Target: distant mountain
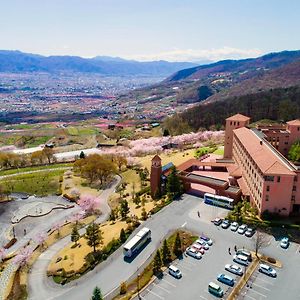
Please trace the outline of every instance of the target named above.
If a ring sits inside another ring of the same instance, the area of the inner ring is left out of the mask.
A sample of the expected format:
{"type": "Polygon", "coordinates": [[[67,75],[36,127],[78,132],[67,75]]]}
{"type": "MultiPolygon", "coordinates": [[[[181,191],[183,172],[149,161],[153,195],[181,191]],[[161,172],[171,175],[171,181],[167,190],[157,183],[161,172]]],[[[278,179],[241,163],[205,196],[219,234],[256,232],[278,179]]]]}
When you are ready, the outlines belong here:
{"type": "Polygon", "coordinates": [[[134,75],[157,76],[165,77],[181,69],[195,66],[195,63],[183,62],[152,61],[150,62],[140,62],[118,58],[102,57],[100,56],[88,59],[76,56],[45,56],[25,53],[18,51],[14,51],[0,50],[0,72],[47,72],[51,73],[68,72],[97,73],[108,76],[127,76],[134,75]]]}

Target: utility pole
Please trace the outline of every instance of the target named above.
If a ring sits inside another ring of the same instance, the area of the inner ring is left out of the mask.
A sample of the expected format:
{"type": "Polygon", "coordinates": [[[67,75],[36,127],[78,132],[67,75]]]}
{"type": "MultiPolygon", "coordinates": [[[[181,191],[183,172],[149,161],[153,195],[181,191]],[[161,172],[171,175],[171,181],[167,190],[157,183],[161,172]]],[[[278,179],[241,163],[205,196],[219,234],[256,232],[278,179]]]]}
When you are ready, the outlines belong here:
{"type": "Polygon", "coordinates": [[[139,283],[140,275],[138,272],[137,279],[137,285],[138,299],[140,300],[141,299],[140,294],[140,292],[139,294],[140,290],[139,283]]]}

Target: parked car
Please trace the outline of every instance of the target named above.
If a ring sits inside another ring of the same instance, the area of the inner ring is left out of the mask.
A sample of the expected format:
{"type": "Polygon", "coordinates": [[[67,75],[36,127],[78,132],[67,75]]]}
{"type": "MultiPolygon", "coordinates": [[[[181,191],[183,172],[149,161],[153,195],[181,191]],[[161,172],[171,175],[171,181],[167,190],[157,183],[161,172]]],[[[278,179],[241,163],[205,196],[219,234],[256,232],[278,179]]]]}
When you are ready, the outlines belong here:
{"type": "Polygon", "coordinates": [[[182,277],[182,273],[181,272],[176,266],[172,265],[171,264],[168,268],[169,274],[176,278],[178,278],[178,279],[182,277]]]}
{"type": "Polygon", "coordinates": [[[276,277],[277,275],[276,271],[270,266],[265,264],[260,264],[259,267],[259,272],[260,272],[272,277],[276,277]]]}
{"type": "Polygon", "coordinates": [[[198,239],[194,242],[200,245],[205,250],[209,250],[209,245],[204,241],[200,239],[198,239]]]}
{"type": "Polygon", "coordinates": [[[248,228],[245,233],[245,236],[250,237],[252,237],[255,233],[255,229],[249,228],[248,228]]]}
{"type": "Polygon", "coordinates": [[[208,237],[204,235],[202,235],[201,234],[200,239],[204,241],[210,246],[214,245],[213,244],[213,241],[208,237]]]}
{"type": "Polygon", "coordinates": [[[247,257],[249,262],[253,261],[252,260],[252,257],[251,252],[246,249],[239,249],[236,251],[236,255],[242,255],[247,257]]]}
{"type": "Polygon", "coordinates": [[[233,222],[230,227],[230,230],[236,232],[234,231],[238,231],[237,230],[239,226],[240,225],[236,222],[233,222]]]}
{"type": "Polygon", "coordinates": [[[224,229],[226,229],[230,226],[230,222],[227,220],[223,220],[222,225],[221,223],[221,227],[224,229]]]}
{"type": "Polygon", "coordinates": [[[288,237],[285,237],[281,239],[281,241],[280,246],[285,249],[287,249],[289,246],[289,242],[290,244],[289,239],[288,237]]]}
{"type": "Polygon", "coordinates": [[[249,265],[248,257],[240,254],[236,255],[235,255],[233,259],[233,261],[242,265],[247,266],[249,265]]]}
{"type": "Polygon", "coordinates": [[[238,228],[237,232],[240,234],[244,234],[245,233],[247,229],[247,225],[243,224],[244,225],[240,225],[238,228]]]}
{"type": "Polygon", "coordinates": [[[222,296],[223,298],[224,293],[221,287],[214,283],[215,282],[210,282],[208,286],[208,291],[212,294],[216,296],[221,298],[222,296]]]}
{"type": "Polygon", "coordinates": [[[234,284],[234,279],[231,277],[225,274],[220,274],[217,276],[217,280],[221,282],[230,286],[233,286],[234,284]]]}
{"type": "Polygon", "coordinates": [[[190,246],[198,252],[202,254],[202,256],[205,252],[205,251],[202,246],[197,243],[195,243],[190,246]]]}
{"type": "Polygon", "coordinates": [[[217,226],[218,226],[222,223],[222,219],[220,218],[215,218],[212,222],[217,226]]]}
{"type": "Polygon", "coordinates": [[[197,259],[201,259],[202,257],[201,253],[197,251],[197,250],[192,247],[188,247],[186,250],[186,254],[197,259]]]}
{"type": "Polygon", "coordinates": [[[225,266],[225,270],[226,270],[234,274],[241,276],[243,275],[243,271],[242,268],[236,265],[232,264],[226,264],[225,266]]]}

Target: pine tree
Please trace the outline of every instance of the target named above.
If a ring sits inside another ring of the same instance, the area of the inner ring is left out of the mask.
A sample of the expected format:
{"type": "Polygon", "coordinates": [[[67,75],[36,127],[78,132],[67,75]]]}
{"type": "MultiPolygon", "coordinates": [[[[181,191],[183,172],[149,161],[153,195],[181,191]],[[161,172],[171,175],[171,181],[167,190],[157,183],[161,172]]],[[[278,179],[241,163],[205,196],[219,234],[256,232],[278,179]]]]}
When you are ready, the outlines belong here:
{"type": "Polygon", "coordinates": [[[91,300],[102,300],[104,299],[102,295],[101,290],[96,286],[93,292],[93,294],[91,300]]]}
{"type": "Polygon", "coordinates": [[[157,250],[153,263],[153,273],[157,275],[161,273],[162,272],[161,268],[162,266],[162,262],[160,252],[161,251],[157,250]]]}
{"type": "Polygon", "coordinates": [[[171,253],[168,245],[167,240],[164,240],[162,251],[162,261],[164,265],[167,265],[171,260],[171,253]]]}
{"type": "Polygon", "coordinates": [[[174,198],[182,193],[182,187],[181,183],[177,174],[177,171],[175,166],[174,165],[171,169],[171,172],[167,178],[166,190],[169,195],[171,199],[175,199],[174,198]]]}
{"type": "Polygon", "coordinates": [[[96,250],[96,247],[101,244],[103,243],[103,239],[99,224],[93,223],[86,228],[86,233],[85,237],[87,240],[87,244],[91,247],[93,247],[93,251],[95,254],[96,250]]]}
{"type": "Polygon", "coordinates": [[[81,151],[79,157],[80,159],[84,159],[85,157],[85,155],[83,151],[81,151]]]}
{"type": "Polygon", "coordinates": [[[123,200],[121,203],[120,208],[120,212],[123,219],[125,219],[127,216],[130,210],[130,208],[129,208],[127,200],[123,200]]]}
{"type": "Polygon", "coordinates": [[[120,237],[119,238],[122,244],[123,243],[127,240],[127,237],[124,229],[122,228],[120,232],[120,237]]]}
{"type": "Polygon", "coordinates": [[[133,200],[133,201],[138,207],[140,205],[141,201],[141,199],[139,195],[136,195],[134,199],[133,200]]]}
{"type": "Polygon", "coordinates": [[[75,243],[75,247],[77,244],[78,239],[79,241],[80,235],[78,231],[77,225],[74,225],[72,229],[71,237],[71,241],[75,243]]]}
{"type": "Polygon", "coordinates": [[[182,254],[182,246],[181,239],[179,233],[180,232],[177,232],[174,244],[173,251],[173,252],[175,256],[180,257],[182,254]]]}
{"type": "Polygon", "coordinates": [[[117,218],[116,211],[117,210],[113,209],[112,208],[110,216],[110,220],[114,222],[116,219],[117,218]]]}

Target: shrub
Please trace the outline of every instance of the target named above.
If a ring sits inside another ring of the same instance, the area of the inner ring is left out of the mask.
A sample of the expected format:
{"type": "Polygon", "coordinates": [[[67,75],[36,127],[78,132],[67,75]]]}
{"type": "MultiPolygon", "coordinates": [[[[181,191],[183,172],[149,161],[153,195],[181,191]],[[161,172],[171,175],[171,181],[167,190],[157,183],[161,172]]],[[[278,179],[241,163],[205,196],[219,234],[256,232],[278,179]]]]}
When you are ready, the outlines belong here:
{"type": "Polygon", "coordinates": [[[276,259],[272,258],[273,257],[268,257],[267,260],[269,263],[275,264],[276,263],[276,259]]]}
{"type": "Polygon", "coordinates": [[[122,295],[126,294],[127,290],[127,286],[126,282],[122,282],[120,286],[120,295],[122,295]]]}

